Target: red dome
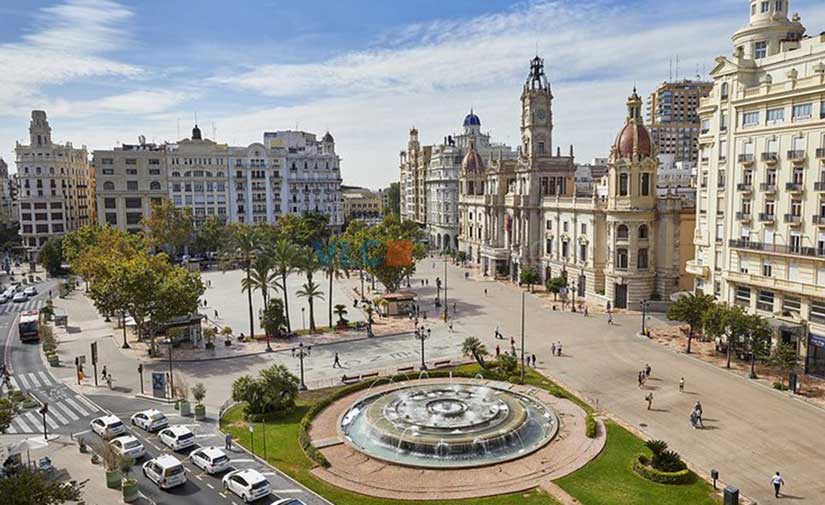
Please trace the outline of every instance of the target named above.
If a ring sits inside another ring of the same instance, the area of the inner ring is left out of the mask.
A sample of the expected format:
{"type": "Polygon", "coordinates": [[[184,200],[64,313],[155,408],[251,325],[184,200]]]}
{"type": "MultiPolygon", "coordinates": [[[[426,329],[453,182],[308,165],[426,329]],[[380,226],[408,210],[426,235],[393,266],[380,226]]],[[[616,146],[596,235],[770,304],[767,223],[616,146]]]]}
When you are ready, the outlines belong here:
{"type": "Polygon", "coordinates": [[[466,174],[482,174],[484,171],[484,163],[481,157],[475,149],[475,142],[474,137],[470,139],[469,149],[462,160],[461,167],[462,172],[466,174]]]}
{"type": "Polygon", "coordinates": [[[644,125],[633,122],[628,122],[622,129],[617,136],[615,146],[618,154],[623,158],[632,158],[636,152],[640,158],[649,157],[653,156],[652,142],[649,133],[644,125]]]}

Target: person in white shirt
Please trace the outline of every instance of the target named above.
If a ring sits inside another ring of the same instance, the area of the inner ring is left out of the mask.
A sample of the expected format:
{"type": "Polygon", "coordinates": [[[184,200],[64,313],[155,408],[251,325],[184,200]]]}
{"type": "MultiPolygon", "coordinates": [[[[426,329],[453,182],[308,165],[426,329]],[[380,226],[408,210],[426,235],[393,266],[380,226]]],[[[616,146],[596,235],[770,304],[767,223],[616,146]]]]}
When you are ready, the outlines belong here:
{"type": "Polygon", "coordinates": [[[772,478],[771,481],[774,487],[775,493],[775,497],[778,498],[780,497],[781,486],[784,485],[784,481],[778,470],[772,478]]]}

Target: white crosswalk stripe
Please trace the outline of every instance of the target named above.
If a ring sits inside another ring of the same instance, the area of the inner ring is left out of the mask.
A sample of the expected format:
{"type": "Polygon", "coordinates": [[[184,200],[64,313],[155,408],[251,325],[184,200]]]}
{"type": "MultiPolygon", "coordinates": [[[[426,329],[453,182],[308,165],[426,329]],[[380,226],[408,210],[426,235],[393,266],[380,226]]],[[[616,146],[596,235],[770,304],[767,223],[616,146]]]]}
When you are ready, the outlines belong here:
{"type": "Polygon", "coordinates": [[[25,377],[25,375],[19,375],[15,377],[18,381],[20,385],[21,389],[26,390],[32,389],[25,377]]]}
{"type": "Polygon", "coordinates": [[[92,413],[100,411],[99,410],[99,408],[93,404],[83,396],[75,396],[77,397],[73,397],[79,402],[87,407],[92,413]]]}
{"type": "Polygon", "coordinates": [[[32,426],[36,428],[37,427],[42,425],[42,417],[38,416],[35,412],[31,411],[25,415],[26,421],[32,426]]]}
{"type": "Polygon", "coordinates": [[[73,409],[81,414],[81,416],[85,417],[89,415],[89,412],[88,412],[76,402],[74,400],[71,396],[70,398],[66,398],[66,403],[73,408],[73,409]]]}
{"type": "Polygon", "coordinates": [[[53,416],[51,416],[47,415],[46,419],[47,423],[51,429],[56,429],[61,425],[59,425],[54,421],[53,416]]]}
{"type": "Polygon", "coordinates": [[[59,422],[60,420],[60,424],[68,424],[68,422],[57,409],[53,408],[53,405],[50,405],[49,412],[52,416],[56,417],[59,422]]]}
{"type": "Polygon", "coordinates": [[[31,428],[26,424],[23,418],[18,416],[18,417],[14,419],[13,423],[19,428],[18,431],[23,432],[32,432],[31,428]]]}
{"type": "Polygon", "coordinates": [[[62,413],[69,417],[73,421],[79,420],[79,416],[76,414],[69,408],[65,405],[60,403],[54,403],[50,405],[50,408],[56,408],[62,413]]]}
{"type": "Polygon", "coordinates": [[[20,389],[19,383],[17,381],[14,377],[10,377],[10,382],[12,386],[16,389],[20,389]]]}
{"type": "Polygon", "coordinates": [[[27,373],[27,378],[28,382],[30,382],[34,388],[38,388],[42,387],[40,381],[35,373],[29,373],[28,375],[27,373]]]}
{"type": "Polygon", "coordinates": [[[40,371],[39,370],[38,375],[45,386],[46,385],[52,384],[55,382],[54,381],[51,375],[44,372],[45,371],[40,371]]]}

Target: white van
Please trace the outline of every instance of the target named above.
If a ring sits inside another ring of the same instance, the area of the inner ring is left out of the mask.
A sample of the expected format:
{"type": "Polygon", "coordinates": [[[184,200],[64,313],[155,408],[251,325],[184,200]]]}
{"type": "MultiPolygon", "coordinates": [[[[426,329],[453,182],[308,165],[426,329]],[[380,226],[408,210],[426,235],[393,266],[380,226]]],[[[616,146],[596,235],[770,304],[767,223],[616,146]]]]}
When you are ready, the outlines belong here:
{"type": "Polygon", "coordinates": [[[162,489],[168,489],[185,483],[187,479],[185,470],[181,462],[172,455],[164,454],[148,461],[143,466],[143,472],[146,477],[154,482],[162,489]]]}

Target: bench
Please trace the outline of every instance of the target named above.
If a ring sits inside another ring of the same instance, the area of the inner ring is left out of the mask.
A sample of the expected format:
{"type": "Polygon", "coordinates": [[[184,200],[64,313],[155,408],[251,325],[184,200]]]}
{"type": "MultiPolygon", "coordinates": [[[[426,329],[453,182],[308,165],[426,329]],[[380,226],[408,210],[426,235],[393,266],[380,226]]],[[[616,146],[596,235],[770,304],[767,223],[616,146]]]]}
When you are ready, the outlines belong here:
{"type": "Polygon", "coordinates": [[[345,384],[350,384],[361,381],[366,379],[375,378],[379,377],[379,372],[368,373],[364,374],[351,376],[343,375],[341,381],[345,384]]]}
{"type": "Polygon", "coordinates": [[[360,377],[361,380],[370,378],[374,378],[379,376],[379,372],[371,372],[373,373],[363,374],[360,377]]]}
{"type": "Polygon", "coordinates": [[[341,381],[342,379],[342,383],[347,384],[351,384],[359,381],[359,377],[357,376],[351,376],[343,375],[341,381]]]}
{"type": "Polygon", "coordinates": [[[451,360],[447,359],[449,360],[436,361],[433,365],[434,368],[441,368],[449,366],[451,362],[451,360]]]}
{"type": "Polygon", "coordinates": [[[414,371],[415,367],[413,366],[409,366],[405,367],[399,368],[398,367],[397,372],[409,372],[414,371]]]}

